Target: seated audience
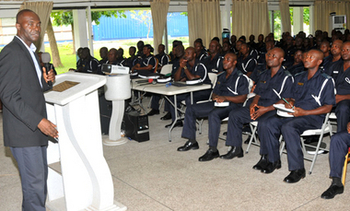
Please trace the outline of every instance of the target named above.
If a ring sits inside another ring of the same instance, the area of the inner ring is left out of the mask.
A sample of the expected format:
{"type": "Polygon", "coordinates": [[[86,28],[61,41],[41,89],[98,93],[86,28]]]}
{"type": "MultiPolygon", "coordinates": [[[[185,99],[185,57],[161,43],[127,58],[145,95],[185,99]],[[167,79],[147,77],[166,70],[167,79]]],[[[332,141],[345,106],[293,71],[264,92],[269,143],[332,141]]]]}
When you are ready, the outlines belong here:
{"type": "Polygon", "coordinates": [[[335,98],[336,102],[335,113],[337,117],[337,132],[345,131],[347,123],[350,121],[350,65],[350,42],[345,42],[342,46],[341,53],[342,61],[333,67],[338,70],[337,78],[335,78],[335,82],[336,94],[335,98]]]}
{"type": "Polygon", "coordinates": [[[208,57],[208,55],[203,45],[202,39],[200,38],[199,38],[194,41],[194,47],[196,51],[196,59],[197,59],[202,62],[208,57]]]}
{"type": "Polygon", "coordinates": [[[142,61],[140,61],[135,65],[133,66],[131,70],[132,72],[136,72],[144,74],[154,73],[155,69],[156,63],[155,57],[150,53],[153,52],[153,47],[150,45],[148,44],[143,47],[143,53],[144,57],[143,57],[142,61]]]}
{"type": "Polygon", "coordinates": [[[123,61],[125,62],[121,63],[122,66],[125,66],[130,68],[130,69],[137,63],[137,59],[138,59],[136,55],[135,56],[136,51],[136,47],[132,46],[129,49],[129,53],[130,57],[123,61]]]}
{"type": "MultiPolygon", "coordinates": [[[[190,80],[199,79],[205,84],[209,84],[211,83],[209,78],[207,69],[204,64],[200,63],[196,58],[195,49],[192,47],[188,47],[185,51],[184,57],[180,59],[178,69],[174,72],[173,77],[174,75],[174,81],[185,81],[190,80]]],[[[211,88],[206,90],[198,91],[193,93],[193,103],[196,103],[197,101],[204,100],[208,99],[211,92],[211,88]]],[[[182,126],[182,121],[174,122],[176,117],[175,114],[175,108],[169,105],[172,118],[172,123],[165,126],[170,128],[174,123],[174,127],[178,126],[182,126]]],[[[186,105],[191,105],[191,100],[190,93],[183,94],[177,95],[177,102],[180,102],[185,99],[186,105]]],[[[174,97],[170,96],[169,99],[174,103],[174,97]]],[[[165,102],[168,104],[170,102],[165,102]]]]}
{"type": "Polygon", "coordinates": [[[99,62],[96,58],[92,57],[90,53],[90,49],[86,47],[82,50],[80,58],[81,59],[80,68],[79,66],[77,70],[74,71],[78,72],[89,73],[99,74],[103,74],[101,70],[101,66],[99,62]]]}
{"type": "Polygon", "coordinates": [[[107,47],[103,47],[101,48],[100,48],[99,52],[101,59],[99,62],[102,67],[102,64],[105,64],[108,60],[108,52],[109,52],[107,47]]]}
{"type": "Polygon", "coordinates": [[[208,131],[209,141],[209,149],[203,156],[199,158],[199,161],[208,161],[220,156],[217,149],[217,145],[221,124],[221,120],[227,117],[231,110],[241,107],[242,106],[249,92],[249,81],[248,77],[239,71],[236,67],[237,59],[236,55],[232,53],[229,53],[224,56],[223,65],[226,72],[219,74],[216,85],[213,91],[212,98],[213,101],[194,105],[187,107],[185,115],[184,126],[182,133],[182,137],[188,139],[184,146],[178,148],[178,151],[187,151],[191,149],[198,149],[199,147],[196,138],[196,117],[208,117],[208,121],[209,127],[208,131]],[[229,102],[228,107],[215,107],[214,102],[220,103],[225,102],[229,102]]]}
{"type": "Polygon", "coordinates": [[[293,75],[291,76],[294,76],[299,73],[304,71],[304,65],[302,61],[302,57],[303,53],[301,50],[296,50],[295,54],[294,55],[294,62],[292,66],[288,67],[287,66],[287,70],[293,75]]]}
{"type": "Polygon", "coordinates": [[[341,40],[336,40],[332,43],[331,52],[332,56],[332,60],[325,65],[324,68],[324,72],[330,76],[331,76],[334,78],[336,78],[338,74],[338,69],[337,69],[334,67],[338,65],[337,64],[342,62],[341,55],[341,50],[343,43],[341,40]]]}
{"type": "Polygon", "coordinates": [[[158,49],[158,54],[154,56],[156,57],[154,58],[157,58],[159,63],[156,71],[159,73],[160,73],[163,66],[169,63],[169,57],[165,52],[165,45],[163,44],[159,44],[158,49]]]}
{"type": "Polygon", "coordinates": [[[300,143],[300,135],[306,130],[311,129],[320,128],[323,122],[326,113],[330,112],[335,102],[333,79],[329,76],[321,73],[319,69],[323,59],[323,53],[318,50],[310,50],[307,54],[304,62],[304,66],[307,70],[295,76],[290,98],[285,97],[288,103],[281,101],[277,103],[283,103],[287,108],[291,108],[295,111],[289,114],[293,115],[293,118],[282,118],[275,116],[270,117],[259,121],[258,125],[258,129],[261,145],[260,151],[261,157],[259,161],[253,168],[259,170],[264,173],[271,173],[276,169],[281,168],[281,164],[279,150],[279,138],[282,133],[286,145],[288,164],[290,174],[284,178],[284,182],[289,183],[295,183],[305,177],[304,158],[300,143]]]}
{"type": "Polygon", "coordinates": [[[242,140],[242,128],[244,124],[247,124],[253,121],[261,121],[271,116],[275,116],[276,112],[273,105],[278,102],[282,102],[281,97],[290,97],[290,89],[293,83],[293,79],[289,72],[284,70],[282,63],[284,59],[284,51],[280,48],[275,47],[267,52],[266,57],[266,62],[269,69],[261,74],[255,88],[254,93],[256,94],[254,98],[249,99],[244,107],[230,111],[227,132],[226,145],[231,146],[231,148],[226,155],[219,156],[224,159],[231,159],[235,157],[243,157],[242,140]]]}
{"type": "Polygon", "coordinates": [[[221,56],[220,51],[220,46],[219,42],[215,39],[214,39],[210,42],[209,47],[209,56],[205,59],[203,61],[208,71],[209,72],[218,73],[222,71],[223,71],[222,64],[223,57],[221,56]]]}
{"type": "Polygon", "coordinates": [[[246,43],[242,43],[240,49],[241,56],[237,58],[237,67],[241,72],[245,74],[249,77],[251,75],[257,64],[257,60],[253,56],[249,54],[250,50],[250,48],[246,43]]]}

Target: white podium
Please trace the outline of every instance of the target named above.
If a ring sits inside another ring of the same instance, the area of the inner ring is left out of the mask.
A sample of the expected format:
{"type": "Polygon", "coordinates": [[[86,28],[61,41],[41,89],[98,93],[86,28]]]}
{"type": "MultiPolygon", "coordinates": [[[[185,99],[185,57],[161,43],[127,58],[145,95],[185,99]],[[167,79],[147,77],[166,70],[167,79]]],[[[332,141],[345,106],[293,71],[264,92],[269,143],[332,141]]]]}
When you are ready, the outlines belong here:
{"type": "Polygon", "coordinates": [[[106,83],[106,77],[89,74],[69,72],[56,77],[56,81],[54,86],[77,83],[76,85],[64,91],[50,91],[45,94],[48,115],[48,119],[57,125],[59,136],[58,144],[49,143],[48,152],[49,175],[48,176],[48,197],[47,206],[50,210],[55,211],[97,210],[101,211],[118,210],[118,211],[127,209],[124,205],[114,202],[114,188],[110,170],[103,155],[102,141],[99,114],[98,94],[97,89],[106,83]]]}
{"type": "Polygon", "coordinates": [[[112,101],[112,113],[110,122],[109,127],[109,140],[103,140],[104,145],[110,146],[114,146],[124,144],[129,140],[125,137],[121,137],[121,126],[124,114],[125,100],[131,97],[131,93],[130,78],[129,74],[118,74],[116,75],[111,75],[107,76],[107,82],[105,86],[105,96],[106,100],[112,101]]]}

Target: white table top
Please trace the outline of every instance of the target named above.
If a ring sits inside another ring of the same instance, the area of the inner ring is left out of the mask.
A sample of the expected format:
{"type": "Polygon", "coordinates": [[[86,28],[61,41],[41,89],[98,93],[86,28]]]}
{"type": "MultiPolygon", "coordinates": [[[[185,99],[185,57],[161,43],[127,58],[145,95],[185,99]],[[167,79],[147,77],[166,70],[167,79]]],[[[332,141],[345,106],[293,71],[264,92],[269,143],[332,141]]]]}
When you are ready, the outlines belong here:
{"type": "MultiPolygon", "coordinates": [[[[211,88],[211,84],[192,85],[188,86],[180,86],[182,87],[172,85],[168,87],[166,87],[165,83],[159,83],[155,84],[147,83],[136,83],[139,79],[135,79],[131,81],[132,89],[139,91],[143,91],[153,93],[164,95],[175,95],[187,93],[192,92],[209,89],[211,88]]],[[[140,79],[142,80],[144,80],[145,79],[140,79]]]]}

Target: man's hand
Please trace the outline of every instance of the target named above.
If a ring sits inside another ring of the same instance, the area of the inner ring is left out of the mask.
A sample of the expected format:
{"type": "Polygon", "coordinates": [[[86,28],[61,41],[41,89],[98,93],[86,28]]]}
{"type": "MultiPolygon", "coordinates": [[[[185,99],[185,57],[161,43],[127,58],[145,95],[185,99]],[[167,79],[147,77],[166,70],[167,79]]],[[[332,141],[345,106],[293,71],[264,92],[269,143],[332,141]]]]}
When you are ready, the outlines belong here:
{"type": "Polygon", "coordinates": [[[294,107],[294,113],[287,113],[290,114],[296,117],[303,116],[307,115],[305,110],[299,107],[294,107]]]}
{"type": "Polygon", "coordinates": [[[269,111],[267,107],[255,105],[254,112],[252,113],[251,114],[251,119],[254,120],[255,120],[264,114],[269,111]],[[257,109],[256,111],[255,109],[256,107],[257,109]]]}
{"type": "Polygon", "coordinates": [[[58,132],[56,128],[57,126],[48,120],[44,118],[43,118],[38,125],[38,127],[41,131],[42,132],[46,135],[50,136],[54,138],[58,138],[58,132]]]}
{"type": "Polygon", "coordinates": [[[219,103],[221,103],[225,101],[225,97],[223,96],[216,96],[212,99],[215,101],[219,103]]]}
{"type": "Polygon", "coordinates": [[[179,65],[182,69],[183,68],[186,66],[187,62],[187,60],[186,60],[182,58],[181,57],[179,65]]]}
{"type": "Polygon", "coordinates": [[[44,79],[46,82],[47,84],[48,82],[49,81],[54,82],[55,80],[55,75],[53,69],[51,69],[48,73],[47,75],[46,73],[46,69],[47,68],[43,67],[43,75],[44,79]]]}

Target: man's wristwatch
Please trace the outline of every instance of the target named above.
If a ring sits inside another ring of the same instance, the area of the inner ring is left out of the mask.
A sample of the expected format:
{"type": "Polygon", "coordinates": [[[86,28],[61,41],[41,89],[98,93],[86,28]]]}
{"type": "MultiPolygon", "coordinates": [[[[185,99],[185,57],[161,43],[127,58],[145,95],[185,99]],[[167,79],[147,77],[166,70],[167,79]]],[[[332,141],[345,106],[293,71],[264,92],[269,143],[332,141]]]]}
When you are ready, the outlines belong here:
{"type": "Polygon", "coordinates": [[[184,66],[184,69],[187,70],[188,69],[187,66],[184,66]]]}

